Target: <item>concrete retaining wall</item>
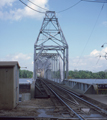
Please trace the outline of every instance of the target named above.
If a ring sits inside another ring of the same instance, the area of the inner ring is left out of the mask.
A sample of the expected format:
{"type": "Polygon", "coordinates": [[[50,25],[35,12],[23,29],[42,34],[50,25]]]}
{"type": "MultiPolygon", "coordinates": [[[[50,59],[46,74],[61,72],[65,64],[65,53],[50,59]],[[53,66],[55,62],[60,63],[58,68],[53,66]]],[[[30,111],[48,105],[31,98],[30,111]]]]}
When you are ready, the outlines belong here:
{"type": "Polygon", "coordinates": [[[31,91],[31,84],[30,83],[28,84],[19,84],[19,91],[20,95],[22,93],[30,93],[31,91]]]}

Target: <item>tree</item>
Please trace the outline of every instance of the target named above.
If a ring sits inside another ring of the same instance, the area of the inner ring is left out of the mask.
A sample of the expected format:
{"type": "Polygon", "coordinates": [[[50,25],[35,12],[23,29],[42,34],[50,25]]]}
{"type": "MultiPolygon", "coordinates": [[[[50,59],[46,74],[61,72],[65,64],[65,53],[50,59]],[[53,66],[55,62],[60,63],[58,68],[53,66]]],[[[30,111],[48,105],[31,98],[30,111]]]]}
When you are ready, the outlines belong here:
{"type": "Polygon", "coordinates": [[[32,78],[33,76],[33,72],[32,71],[24,70],[19,70],[19,78],[32,78]]]}
{"type": "Polygon", "coordinates": [[[107,79],[107,72],[102,71],[95,73],[90,72],[92,71],[85,71],[81,70],[79,71],[75,70],[73,71],[69,71],[69,76],[73,79],[107,79]]]}

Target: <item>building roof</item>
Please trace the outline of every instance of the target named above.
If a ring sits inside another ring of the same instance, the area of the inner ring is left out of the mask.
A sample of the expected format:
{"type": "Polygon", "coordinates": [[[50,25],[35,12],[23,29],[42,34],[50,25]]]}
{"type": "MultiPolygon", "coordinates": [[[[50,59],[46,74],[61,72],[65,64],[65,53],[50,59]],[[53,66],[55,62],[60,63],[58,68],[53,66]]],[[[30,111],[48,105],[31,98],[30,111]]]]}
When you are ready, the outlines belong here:
{"type": "Polygon", "coordinates": [[[17,65],[19,69],[20,67],[18,61],[0,61],[0,67],[3,66],[1,67],[6,66],[13,66],[17,65]]]}

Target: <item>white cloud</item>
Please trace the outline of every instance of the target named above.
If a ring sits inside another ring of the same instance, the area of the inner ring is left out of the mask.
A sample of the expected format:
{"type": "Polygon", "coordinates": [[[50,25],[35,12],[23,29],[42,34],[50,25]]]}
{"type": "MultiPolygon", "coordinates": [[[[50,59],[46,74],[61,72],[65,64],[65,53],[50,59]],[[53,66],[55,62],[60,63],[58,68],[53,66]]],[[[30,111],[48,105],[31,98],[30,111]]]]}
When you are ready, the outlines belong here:
{"type": "MultiPolygon", "coordinates": [[[[24,17],[30,17],[39,19],[45,15],[43,14],[41,14],[35,11],[34,11],[26,6],[22,5],[24,4],[21,5],[25,7],[23,8],[14,8],[13,4],[17,1],[15,0],[2,0],[1,3],[0,8],[4,8],[3,7],[5,8],[5,6],[9,6],[8,7],[9,10],[3,9],[1,9],[0,14],[0,19],[3,19],[8,20],[6,19],[18,20],[24,17]]],[[[33,0],[33,4],[34,3],[46,9],[48,8],[46,7],[48,2],[48,1],[49,0],[33,0]]],[[[32,8],[38,11],[42,11],[42,9],[29,2],[25,3],[32,8]]],[[[44,9],[43,12],[45,12],[44,9]]]]}
{"type": "Polygon", "coordinates": [[[97,51],[96,49],[94,50],[90,53],[91,56],[95,56],[100,54],[100,51],[97,51]]]}
{"type": "Polygon", "coordinates": [[[105,59],[105,55],[107,52],[107,48],[105,48],[100,51],[96,50],[96,49],[91,52],[90,55],[84,56],[80,58],[78,57],[70,58],[69,63],[69,69],[72,70],[76,69],[79,70],[87,70],[96,72],[99,71],[105,71],[103,70],[107,69],[107,60],[105,59]]]}
{"type": "MultiPolygon", "coordinates": [[[[90,53],[89,55],[81,57],[82,58],[77,57],[71,58],[69,58],[69,70],[76,70],[74,69],[81,70],[87,70],[95,72],[102,71],[106,70],[107,68],[107,61],[104,56],[105,56],[105,52],[107,52],[107,48],[102,49],[101,51],[97,50],[96,49],[91,52],[90,53]],[[98,55],[98,54],[101,56],[100,58],[98,55]]],[[[1,59],[0,60],[1,61],[18,61],[20,66],[23,67],[27,67],[27,70],[29,70],[33,71],[33,54],[27,54],[19,53],[17,54],[10,54],[5,57],[1,59]]]]}
{"type": "Polygon", "coordinates": [[[27,54],[19,53],[17,54],[10,54],[5,57],[1,59],[0,60],[1,61],[18,61],[21,68],[22,67],[27,67],[27,70],[33,71],[33,63],[32,65],[33,58],[33,54],[27,54]]]}
{"type": "Polygon", "coordinates": [[[12,54],[7,55],[5,59],[11,60],[13,61],[17,60],[15,61],[23,60],[27,60],[31,59],[31,55],[20,53],[16,54],[10,55],[12,54]]]}
{"type": "Polygon", "coordinates": [[[8,6],[12,6],[12,3],[16,1],[17,0],[0,0],[0,8],[1,8],[7,5],[8,6]]]}
{"type": "Polygon", "coordinates": [[[100,51],[96,50],[96,49],[91,52],[90,55],[91,56],[100,57],[101,56],[103,58],[107,52],[107,47],[105,48],[100,51]]]}

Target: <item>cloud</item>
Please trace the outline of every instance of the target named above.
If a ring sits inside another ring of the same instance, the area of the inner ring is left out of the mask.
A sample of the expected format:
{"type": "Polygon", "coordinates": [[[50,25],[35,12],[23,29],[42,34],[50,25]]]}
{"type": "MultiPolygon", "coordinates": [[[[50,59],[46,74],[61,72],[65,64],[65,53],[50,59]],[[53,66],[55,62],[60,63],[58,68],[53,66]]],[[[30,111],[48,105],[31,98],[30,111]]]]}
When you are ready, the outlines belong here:
{"type": "Polygon", "coordinates": [[[102,49],[101,51],[97,50],[96,49],[92,51],[89,55],[85,56],[84,56],[79,59],[79,57],[70,58],[69,67],[70,70],[76,70],[74,69],[81,70],[87,70],[96,72],[101,71],[103,71],[107,69],[107,59],[106,61],[105,56],[107,52],[107,48],[102,49]]]}
{"type": "MultiPolygon", "coordinates": [[[[43,17],[44,15],[45,14],[41,14],[35,11],[34,11],[26,6],[24,6],[24,5],[20,3],[22,7],[23,6],[25,7],[21,8],[16,8],[18,7],[12,4],[16,4],[14,3],[18,2],[20,1],[12,0],[1,0],[0,7],[1,8],[0,11],[0,19],[7,20],[7,19],[18,20],[23,18],[24,17],[29,17],[39,19],[43,17]],[[4,8],[6,7],[9,9],[4,8]]],[[[33,0],[33,4],[34,3],[46,9],[48,9],[47,6],[48,0],[33,0]]],[[[32,8],[38,11],[41,11],[46,12],[40,8],[29,2],[25,3],[32,8]]]]}
{"type": "Polygon", "coordinates": [[[91,56],[95,56],[96,57],[101,56],[103,58],[107,52],[107,47],[105,48],[100,51],[96,50],[96,49],[91,52],[90,55],[91,56]]]}
{"type": "Polygon", "coordinates": [[[33,63],[32,65],[33,58],[33,54],[28,54],[18,53],[16,54],[10,54],[1,59],[0,60],[1,61],[18,61],[18,62],[21,68],[22,67],[27,67],[27,70],[33,71],[33,63]]]}
{"type": "Polygon", "coordinates": [[[1,8],[7,5],[8,6],[12,6],[12,3],[16,1],[17,0],[0,0],[0,8],[1,8]]]}
{"type": "Polygon", "coordinates": [[[94,50],[90,53],[91,56],[95,56],[100,54],[100,51],[97,51],[96,49],[94,50]]]}
{"type": "MultiPolygon", "coordinates": [[[[107,52],[107,48],[105,48],[100,51],[96,49],[89,53],[91,54],[84,56],[80,58],[77,56],[78,57],[69,58],[69,70],[76,70],[74,69],[81,70],[86,70],[95,72],[102,71],[106,70],[107,68],[107,60],[105,58],[105,53],[107,52]]],[[[33,54],[28,54],[18,53],[16,54],[10,54],[1,59],[0,60],[1,61],[18,61],[20,66],[23,67],[27,67],[27,70],[33,71],[33,54]]]]}
{"type": "Polygon", "coordinates": [[[7,55],[5,59],[6,59],[14,61],[17,60],[15,61],[23,60],[27,60],[31,59],[31,55],[27,54],[19,53],[17,54],[10,55],[12,54],[7,55]]]}

